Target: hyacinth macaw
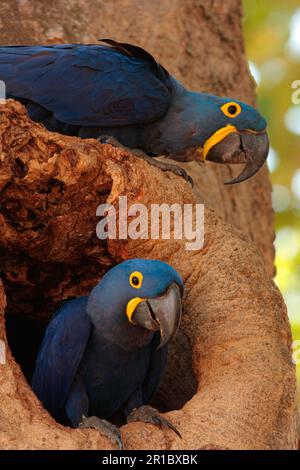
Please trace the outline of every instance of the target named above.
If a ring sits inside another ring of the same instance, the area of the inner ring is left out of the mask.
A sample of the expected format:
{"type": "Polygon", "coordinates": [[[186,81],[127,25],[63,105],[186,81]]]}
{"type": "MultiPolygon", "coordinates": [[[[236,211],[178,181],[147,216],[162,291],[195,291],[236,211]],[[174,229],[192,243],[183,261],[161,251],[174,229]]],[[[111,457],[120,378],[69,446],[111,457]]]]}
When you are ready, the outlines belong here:
{"type": "Polygon", "coordinates": [[[25,105],[31,118],[44,124],[49,130],[85,138],[109,136],[127,147],[142,150],[148,161],[166,170],[175,167],[148,157],[164,155],[183,161],[192,157],[222,163],[245,163],[244,169],[240,175],[227,183],[235,183],[248,179],[260,169],[266,160],[269,146],[265,120],[258,111],[243,102],[230,98],[223,98],[209,94],[189,91],[173,77],[146,50],[133,45],[106,39],[107,45],[85,45],[75,44],[40,46],[10,46],[0,47],[0,79],[6,83],[7,97],[19,100],[25,105]]]}
{"type": "Polygon", "coordinates": [[[178,328],[181,316],[181,300],[184,287],[181,277],[169,264],[156,260],[131,259],[118,265],[108,271],[88,296],[74,299],[65,303],[49,323],[38,355],[32,380],[33,390],[54,418],[64,424],[68,424],[74,427],[95,427],[115,441],[122,447],[121,437],[117,427],[106,420],[115,417],[122,417],[129,422],[138,420],[166,426],[178,433],[175,427],[150,406],[146,406],[157,390],[166,366],[168,343],[178,328]]]}

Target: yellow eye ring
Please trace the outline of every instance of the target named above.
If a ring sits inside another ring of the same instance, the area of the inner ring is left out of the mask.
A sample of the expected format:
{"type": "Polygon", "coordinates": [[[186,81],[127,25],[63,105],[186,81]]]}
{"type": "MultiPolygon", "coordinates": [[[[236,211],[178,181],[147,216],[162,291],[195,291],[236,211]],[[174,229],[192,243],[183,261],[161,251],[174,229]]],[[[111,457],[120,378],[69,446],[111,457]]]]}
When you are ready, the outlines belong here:
{"type": "Polygon", "coordinates": [[[131,273],[131,274],[129,278],[130,285],[134,288],[138,289],[141,288],[143,280],[143,275],[139,272],[138,271],[131,273]]]}
{"type": "Polygon", "coordinates": [[[228,117],[230,118],[234,118],[238,116],[241,112],[242,111],[241,107],[238,103],[234,102],[228,102],[221,107],[222,112],[228,117]]]}

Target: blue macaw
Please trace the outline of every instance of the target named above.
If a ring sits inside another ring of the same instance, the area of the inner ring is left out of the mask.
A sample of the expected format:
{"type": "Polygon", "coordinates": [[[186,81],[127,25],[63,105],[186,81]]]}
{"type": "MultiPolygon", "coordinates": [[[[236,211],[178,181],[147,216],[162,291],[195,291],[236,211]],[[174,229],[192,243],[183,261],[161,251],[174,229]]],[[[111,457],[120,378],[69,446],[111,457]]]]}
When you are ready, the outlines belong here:
{"type": "Polygon", "coordinates": [[[122,416],[128,420],[141,420],[167,426],[177,432],[176,428],[153,408],[147,405],[157,390],[166,367],[168,342],[175,333],[179,325],[181,314],[181,300],[184,287],[181,277],[171,266],[158,260],[132,259],[119,264],[107,272],[89,296],[82,297],[66,302],[55,315],[48,325],[37,359],[32,380],[33,390],[53,417],[64,424],[70,424],[74,427],[96,427],[105,434],[114,439],[122,446],[120,434],[117,428],[106,420],[116,416],[122,416]]]}
{"type": "MultiPolygon", "coordinates": [[[[154,164],[153,156],[167,155],[177,160],[188,160],[193,154],[197,158],[222,163],[247,163],[241,174],[228,183],[235,183],[245,180],[255,174],[265,162],[269,148],[265,119],[252,107],[238,100],[189,91],[167,72],[148,52],[137,46],[106,39],[107,45],[80,45],[76,44],[41,46],[0,46],[0,79],[6,83],[8,97],[20,100],[26,107],[31,118],[44,124],[49,130],[87,138],[91,137],[110,136],[125,146],[142,150],[150,163],[154,164]]],[[[175,169],[167,164],[158,161],[154,163],[164,169],[175,169]]]]}

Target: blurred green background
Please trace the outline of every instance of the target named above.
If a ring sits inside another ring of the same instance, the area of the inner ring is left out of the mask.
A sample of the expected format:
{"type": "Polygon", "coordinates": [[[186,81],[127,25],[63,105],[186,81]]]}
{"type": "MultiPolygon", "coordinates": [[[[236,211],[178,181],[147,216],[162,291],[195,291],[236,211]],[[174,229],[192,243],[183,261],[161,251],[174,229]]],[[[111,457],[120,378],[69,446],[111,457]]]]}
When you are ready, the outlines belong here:
{"type": "MultiPolygon", "coordinates": [[[[259,106],[268,121],[271,146],[268,162],[273,184],[273,205],[276,216],[276,262],[277,274],[275,280],[284,296],[287,305],[293,333],[294,340],[300,340],[300,0],[244,0],[244,26],[247,54],[251,72],[257,84],[257,90],[259,106]],[[293,102],[293,97],[298,99],[298,104],[293,102]]],[[[297,368],[299,390],[300,392],[300,363],[297,368]]]]}

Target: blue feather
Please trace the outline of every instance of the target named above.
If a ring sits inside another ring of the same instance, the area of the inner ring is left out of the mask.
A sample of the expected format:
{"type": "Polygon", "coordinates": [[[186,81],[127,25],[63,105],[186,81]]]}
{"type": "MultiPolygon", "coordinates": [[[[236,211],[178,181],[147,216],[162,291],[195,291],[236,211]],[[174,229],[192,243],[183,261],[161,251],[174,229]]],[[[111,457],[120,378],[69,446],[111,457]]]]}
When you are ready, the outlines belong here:
{"type": "Polygon", "coordinates": [[[174,282],[183,292],[183,283],[178,273],[170,266],[158,260],[131,259],[109,270],[88,297],[82,297],[65,303],[49,323],[38,356],[32,382],[33,390],[51,414],[61,422],[66,417],[73,426],[77,426],[84,415],[93,414],[102,418],[108,418],[117,413],[127,414],[135,407],[148,403],[158,387],[166,366],[167,352],[167,345],[157,350],[159,342],[159,333],[144,329],[129,322],[126,313],[126,304],[138,294],[144,298],[153,298],[165,293],[174,282]],[[138,291],[129,282],[131,274],[138,271],[143,274],[143,284],[138,291]]]}
{"type": "Polygon", "coordinates": [[[0,79],[6,82],[8,96],[28,100],[37,104],[54,113],[54,117],[58,120],[70,125],[103,127],[114,126],[123,126],[146,123],[160,118],[166,111],[170,103],[171,96],[167,84],[167,78],[164,82],[153,73],[149,62],[125,55],[110,47],[91,45],[60,45],[56,46],[48,46],[0,47],[0,79]]]}
{"type": "Polygon", "coordinates": [[[71,301],[64,304],[48,325],[38,356],[32,381],[32,385],[33,389],[46,408],[53,414],[56,415],[62,410],[66,402],[71,387],[87,345],[91,330],[91,323],[86,311],[87,298],[83,297],[71,301]]]}
{"type": "Polygon", "coordinates": [[[235,117],[225,115],[222,111],[222,106],[233,100],[203,93],[197,93],[187,90],[173,77],[147,52],[139,47],[110,40],[103,40],[109,43],[110,47],[102,45],[82,45],[78,44],[45,46],[14,46],[0,47],[0,79],[6,82],[8,96],[22,101],[27,107],[30,117],[43,123],[49,130],[89,138],[104,135],[112,136],[126,146],[132,148],[139,148],[153,156],[162,155],[170,155],[177,159],[185,160],[185,153],[192,148],[203,147],[206,141],[218,130],[228,125],[235,126],[238,131],[249,130],[260,132],[266,129],[266,122],[259,112],[249,105],[235,100],[241,107],[241,113],[235,117]]]}

